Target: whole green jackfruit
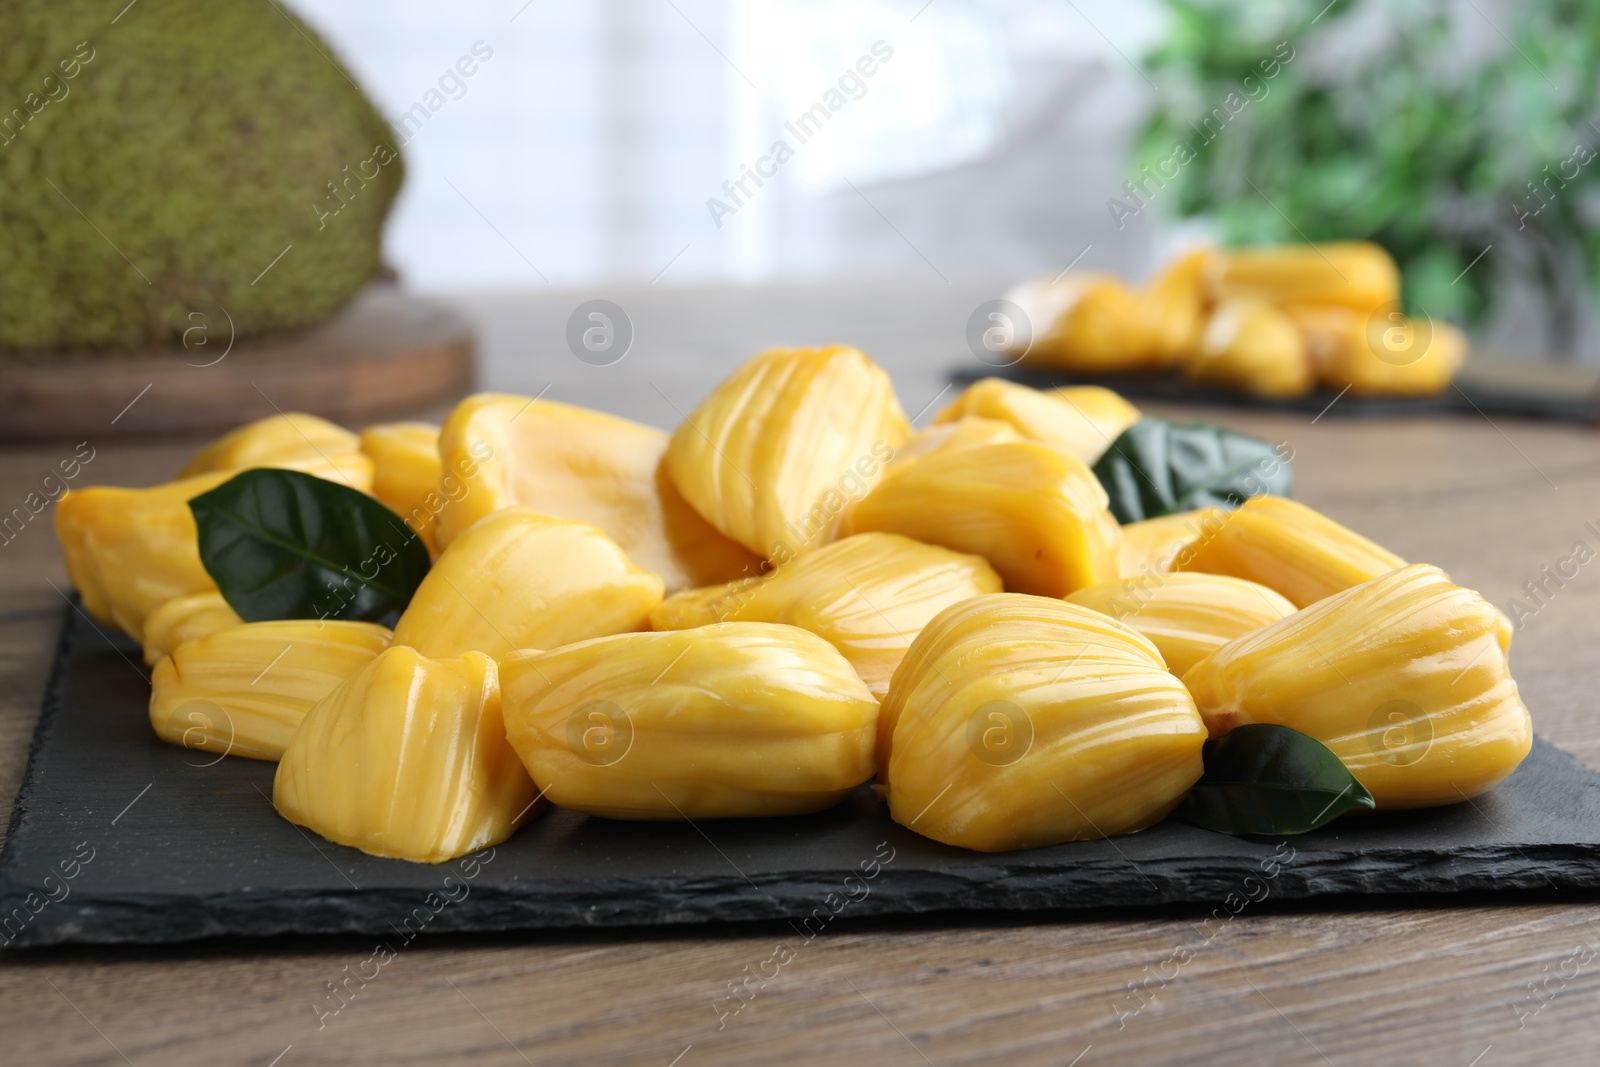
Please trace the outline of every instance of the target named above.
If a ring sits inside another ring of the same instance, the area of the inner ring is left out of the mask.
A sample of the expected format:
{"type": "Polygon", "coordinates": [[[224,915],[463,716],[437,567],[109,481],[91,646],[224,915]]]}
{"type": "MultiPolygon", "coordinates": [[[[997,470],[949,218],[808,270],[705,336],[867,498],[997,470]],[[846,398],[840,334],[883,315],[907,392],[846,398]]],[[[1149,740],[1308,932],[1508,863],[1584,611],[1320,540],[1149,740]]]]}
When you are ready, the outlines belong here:
{"type": "Polygon", "coordinates": [[[198,325],[214,339],[288,329],[322,321],[377,274],[382,224],[402,181],[402,165],[391,129],[316,34],[273,0],[142,0],[126,8],[85,0],[0,0],[0,293],[0,349],[113,348],[176,343],[198,325]]]}

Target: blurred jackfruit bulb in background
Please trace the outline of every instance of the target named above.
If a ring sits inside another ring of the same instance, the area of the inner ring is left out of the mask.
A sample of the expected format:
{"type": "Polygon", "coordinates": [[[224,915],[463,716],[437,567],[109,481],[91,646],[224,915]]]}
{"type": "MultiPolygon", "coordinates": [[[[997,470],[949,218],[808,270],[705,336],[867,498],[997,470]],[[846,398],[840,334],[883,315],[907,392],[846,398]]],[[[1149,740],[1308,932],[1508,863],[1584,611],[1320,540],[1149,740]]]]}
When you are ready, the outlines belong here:
{"type": "Polygon", "coordinates": [[[358,292],[378,271],[382,224],[402,182],[402,164],[390,128],[310,28],[270,0],[215,4],[192,0],[146,0],[112,19],[105,6],[81,0],[45,4],[0,0],[0,255],[0,350],[127,347],[178,343],[198,312],[218,331],[225,311],[238,337],[319,323],[358,292]]]}

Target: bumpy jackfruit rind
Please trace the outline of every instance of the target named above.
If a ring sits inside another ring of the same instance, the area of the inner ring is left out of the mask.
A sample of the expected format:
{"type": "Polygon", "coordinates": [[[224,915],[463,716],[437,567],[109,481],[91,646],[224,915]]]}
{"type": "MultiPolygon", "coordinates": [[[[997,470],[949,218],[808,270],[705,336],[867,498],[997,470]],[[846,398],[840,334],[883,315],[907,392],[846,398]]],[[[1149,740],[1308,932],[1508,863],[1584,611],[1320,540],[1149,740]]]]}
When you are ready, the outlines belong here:
{"type": "Polygon", "coordinates": [[[309,325],[325,318],[362,288],[378,271],[381,228],[403,178],[394,134],[314,31],[271,0],[213,4],[198,0],[145,0],[110,24],[104,6],[84,0],[44,4],[8,0],[0,5],[0,120],[0,189],[0,356],[12,349],[111,348],[182,342],[185,331],[201,324],[213,344],[233,331],[239,337],[309,325]]]}
{"type": "Polygon", "coordinates": [[[886,771],[892,817],[909,828],[947,844],[993,852],[1127,833],[1152,825],[1173,809],[1201,775],[1205,729],[1191,699],[1146,638],[1099,613],[1048,598],[995,593],[952,606],[931,622],[902,662],[880,711],[880,764],[886,771]],[[991,763],[973,752],[972,719],[997,701],[1021,711],[1028,724],[1029,747],[1017,759],[991,763]],[[882,737],[885,729],[893,736],[886,753],[882,737]]]}
{"type": "Polygon", "coordinates": [[[1439,568],[1415,563],[1336,594],[1222,647],[1190,668],[1182,677],[1214,737],[1248,722],[1277,723],[1311,735],[1333,750],[1384,810],[1456,803],[1487,791],[1515,769],[1531,748],[1533,724],[1509,670],[1501,615],[1477,593],[1454,585],[1439,568]]]}
{"type": "Polygon", "coordinates": [[[673,433],[665,458],[665,469],[686,501],[721,533],[779,564],[834,537],[847,504],[869,490],[911,432],[888,375],[859,350],[845,345],[806,349],[771,349],[751,359],[715,389],[673,433]]]}
{"type": "Polygon", "coordinates": [[[1008,590],[1056,597],[1118,575],[1121,531],[1108,510],[1105,490],[1083,463],[1064,451],[1025,440],[942,452],[893,470],[852,510],[846,532],[885,531],[985,558],[1001,576],[1008,590]]]}
{"type": "Polygon", "coordinates": [[[543,810],[543,801],[505,737],[496,662],[476,652],[451,660],[430,660],[407,647],[395,646],[383,653],[309,711],[284,754],[274,780],[273,803],[280,815],[331,840],[374,855],[437,864],[498,843],[543,810]]]}
{"type": "Polygon", "coordinates": [[[878,704],[846,660],[827,641],[798,628],[781,624],[734,622],[675,632],[623,634],[581,642],[543,653],[518,652],[502,663],[507,737],[552,803],[604,817],[643,820],[791,815],[822,810],[836,804],[872,775],[878,704]],[[601,761],[579,755],[573,749],[573,720],[598,707],[628,740],[620,755],[601,761]]]}

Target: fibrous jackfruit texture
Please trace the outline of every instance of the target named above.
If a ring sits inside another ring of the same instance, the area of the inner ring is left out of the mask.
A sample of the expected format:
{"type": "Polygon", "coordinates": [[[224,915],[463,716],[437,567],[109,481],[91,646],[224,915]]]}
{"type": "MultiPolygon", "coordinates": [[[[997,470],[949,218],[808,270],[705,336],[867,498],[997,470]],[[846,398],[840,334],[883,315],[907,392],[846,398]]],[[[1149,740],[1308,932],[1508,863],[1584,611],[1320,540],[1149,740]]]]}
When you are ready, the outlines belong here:
{"type": "Polygon", "coordinates": [[[670,439],[665,432],[604,413],[547,400],[504,394],[478,394],[464,399],[449,416],[438,438],[445,492],[439,503],[436,532],[441,548],[448,545],[475,521],[501,508],[524,504],[551,516],[593,523],[611,537],[637,565],[659,575],[668,591],[728,580],[760,570],[761,558],[718,532],[689,505],[668,476],[662,460],[670,439]]]}
{"type": "Polygon", "coordinates": [[[651,615],[652,628],[660,631],[727,621],[760,621],[792,624],[824,638],[847,658],[875,695],[881,697],[912,639],[941,609],[974,595],[1001,591],[1001,580],[985,560],[888,533],[863,533],[820,547],[763,576],[704,590],[690,590],[664,601],[651,615]]]}
{"type": "Polygon", "coordinates": [[[1094,386],[1081,386],[1042,391],[994,377],[977,381],[934,417],[937,425],[971,417],[1001,420],[1011,425],[1022,438],[1060,448],[1091,466],[1127,427],[1140,419],[1140,411],[1112,390],[1094,386]]]}
{"type": "Polygon", "coordinates": [[[219,591],[213,590],[175,598],[159,606],[145,618],[143,633],[144,657],[147,664],[153,666],[163,657],[169,655],[181,644],[245,622],[227,603],[219,591]]]}
{"type": "Polygon", "coordinates": [[[1250,580],[1274,589],[1300,608],[1405,565],[1404,559],[1305,505],[1278,495],[1254,496],[1179,551],[1175,569],[1233,576],[1250,580]]]}
{"type": "Polygon", "coordinates": [[[967,415],[949,421],[939,422],[914,434],[902,448],[898,449],[890,465],[892,469],[943,451],[974,447],[981,445],[1024,440],[1009,422],[993,418],[967,415]]]}
{"type": "Polygon", "coordinates": [[[1107,493],[1085,464],[1061,450],[1027,440],[943,451],[896,468],[850,512],[848,530],[890,532],[985,558],[1002,577],[1008,590],[1056,597],[1118,576],[1121,532],[1109,510],[1107,493]]]}
{"type": "Polygon", "coordinates": [[[556,805],[603,816],[661,820],[801,814],[830,807],[871,776],[878,705],[848,662],[827,641],[794,626],[737,621],[674,632],[625,634],[573,644],[543,654],[520,652],[503,663],[506,734],[533,777],[556,805]]]}
{"type": "Polygon", "coordinates": [[[165,741],[211,752],[277,761],[310,708],[390,646],[391,632],[376,624],[338,620],[280,620],[235,625],[183,643],[154,666],[149,714],[153,730],[165,741]]]}
{"type": "Polygon", "coordinates": [[[1067,602],[1102,612],[1141,633],[1157,647],[1170,670],[1179,677],[1197,661],[1231,641],[1294,613],[1296,607],[1272,589],[1242,579],[1197,573],[1150,574],[1103,583],[1075,592],[1066,597],[1067,602]]]}
{"type": "Polygon", "coordinates": [[[499,510],[476,523],[446,548],[415,592],[395,627],[395,643],[415,648],[425,656],[447,660],[474,650],[499,659],[518,649],[544,649],[603,635],[642,629],[663,594],[661,578],[639,568],[600,529],[588,523],[546,516],[524,506],[499,510]]]}
{"type": "Polygon", "coordinates": [[[401,183],[402,168],[391,130],[311,28],[271,0],[145,0],[120,13],[88,0],[3,0],[0,17],[0,228],[0,350],[178,343],[186,331],[201,325],[218,351],[224,338],[308,325],[326,317],[375,276],[382,224],[401,183]]]}
{"type": "Polygon", "coordinates": [[[496,663],[474,651],[456,659],[432,660],[409,648],[396,646],[385,651],[310,709],[282,757],[274,780],[273,803],[281,815],[330,839],[375,855],[435,864],[503,841],[538,810],[539,794],[506,738],[496,663]]]}
{"type": "Polygon", "coordinates": [[[199,560],[197,527],[187,501],[229,480],[229,472],[213,472],[145,489],[95,486],[68,492],[58,503],[54,521],[69,577],[82,598],[85,611],[98,622],[113,625],[142,642],[146,616],[172,599],[215,590],[217,586],[199,560]]]}
{"type": "Polygon", "coordinates": [[[1275,723],[1304,732],[1328,745],[1383,809],[1453,804],[1486,791],[1514,770],[1531,748],[1532,723],[1507,666],[1510,633],[1498,611],[1475,592],[1455,586],[1439,568],[1415,563],[1338,593],[1222,647],[1190,668],[1182,677],[1213,736],[1247,723],[1275,723]]]}
{"type": "Polygon", "coordinates": [[[911,431],[887,374],[856,348],[769,349],[746,363],[707,397],[673,433],[666,455],[666,469],[686,500],[723,534],[781,565],[793,556],[833,539],[847,503],[869,490],[911,431]]]}
{"type": "Polygon", "coordinates": [[[1018,849],[1130,832],[1154,824],[1176,805],[1200,776],[1206,729],[1184,685],[1169,673],[1155,647],[1137,632],[1095,611],[1047,598],[1006,593],[975,597],[945,610],[922,631],[898,669],[879,712],[879,768],[886,771],[891,815],[903,825],[942,842],[983,851],[1018,849]]]}
{"type": "Polygon", "coordinates": [[[181,479],[206,473],[264,467],[289,467],[369,493],[373,486],[374,466],[372,460],[361,452],[357,435],[317,416],[303,413],[287,413],[266,417],[241,426],[203,447],[180,472],[181,479]]]}
{"type": "Polygon", "coordinates": [[[1212,506],[1128,523],[1121,527],[1123,538],[1119,556],[1121,573],[1124,578],[1172,572],[1179,569],[1191,545],[1208,536],[1224,521],[1224,514],[1220,508],[1212,506]]]}
{"type": "Polygon", "coordinates": [[[294,469],[365,491],[371,487],[371,463],[359,453],[343,453],[333,462],[313,448],[307,456],[301,436],[280,416],[241,428],[202,452],[190,466],[205,470],[169,483],[143,489],[97,486],[71,490],[58,503],[54,519],[69,577],[82,597],[85,610],[97,621],[115,626],[142,643],[147,615],[174,599],[217,590],[217,586],[199,559],[197,526],[188,501],[230,480],[241,468],[215,466],[224,459],[239,458],[248,466],[294,469]],[[277,447],[207,455],[232,439],[249,441],[259,436],[267,438],[277,447]]]}
{"type": "Polygon", "coordinates": [[[439,550],[435,535],[434,513],[428,506],[430,496],[436,496],[441,488],[442,466],[438,447],[440,428],[431,424],[418,422],[400,422],[367,426],[359,437],[360,452],[371,461],[373,467],[372,494],[387,507],[401,516],[436,557],[439,550]]]}

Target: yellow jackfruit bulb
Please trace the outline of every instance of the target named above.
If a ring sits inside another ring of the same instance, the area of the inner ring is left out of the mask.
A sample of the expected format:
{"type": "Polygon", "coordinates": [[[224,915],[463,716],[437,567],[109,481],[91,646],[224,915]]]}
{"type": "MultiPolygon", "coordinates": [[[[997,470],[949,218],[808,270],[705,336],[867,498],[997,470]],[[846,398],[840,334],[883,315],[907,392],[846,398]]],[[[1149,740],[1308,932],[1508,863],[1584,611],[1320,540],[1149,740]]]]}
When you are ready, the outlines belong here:
{"type": "Polygon", "coordinates": [[[1133,630],[1097,612],[1059,601],[1015,594],[993,594],[969,599],[944,611],[923,630],[902,662],[880,712],[880,762],[886,767],[890,812],[898,823],[941,842],[983,851],[1019,849],[1137,831],[1163,818],[1200,778],[1206,729],[1182,683],[1168,672],[1154,645],[1133,630]]]}
{"type": "Polygon", "coordinates": [[[234,612],[219,592],[211,591],[176,598],[161,605],[146,617],[143,630],[144,658],[147,665],[153,666],[184,642],[209,635],[219,630],[243,624],[244,620],[234,612]]]}
{"type": "Polygon", "coordinates": [[[718,621],[773,622],[797,626],[824,638],[845,656],[875,696],[881,697],[909,644],[931,618],[947,606],[976,595],[1001,591],[1001,580],[985,560],[888,533],[864,533],[848,537],[805,554],[763,576],[727,584],[712,591],[692,590],[664,600],[650,618],[654,630],[679,629],[718,621]]]}
{"type": "MultiPolygon", "coordinates": [[[[649,616],[650,629],[654,631],[682,630],[705,626],[724,621],[722,614],[731,591],[745,585],[740,581],[681,591],[664,598],[649,616]]],[[[760,575],[754,575],[751,580],[759,581],[760,575]]]]}
{"type": "Polygon", "coordinates": [[[507,506],[526,505],[551,516],[593,523],[613,539],[636,564],[661,576],[668,591],[733,579],[749,569],[759,569],[760,558],[722,535],[692,509],[668,478],[662,461],[670,438],[663,431],[596,411],[540,399],[502,394],[480,394],[463,399],[445,422],[438,444],[444,468],[436,531],[442,548],[482,517],[507,506]]]}
{"type": "Polygon", "coordinates": [[[399,422],[368,426],[359,437],[359,450],[372,461],[374,469],[372,493],[381,503],[402,517],[436,557],[439,550],[433,530],[435,511],[429,508],[429,498],[440,499],[442,467],[438,447],[440,428],[429,423],[399,422]]]}
{"type": "Polygon", "coordinates": [[[431,658],[450,659],[475,650],[498,660],[516,650],[550,648],[599,636],[641,629],[663,594],[661,578],[636,566],[599,528],[588,523],[550,517],[526,507],[512,507],[490,514],[450,543],[422,581],[395,627],[395,641],[431,658]]]}
{"type": "Polygon", "coordinates": [[[329,620],[281,620],[237,625],[182,643],[154,666],[149,712],[152,727],[163,741],[205,751],[271,761],[278,760],[309,710],[390,646],[390,631],[372,623],[329,620]]]}
{"type": "Polygon", "coordinates": [[[981,445],[1024,440],[1010,423],[998,419],[973,416],[963,416],[952,421],[940,422],[914,434],[910,440],[898,450],[889,465],[890,469],[910,463],[938,452],[974,447],[981,445]]]}
{"type": "Polygon", "coordinates": [[[502,842],[537,811],[538,791],[506,739],[496,662],[474,651],[456,659],[432,660],[407,647],[388,649],[312,708],[285,751],[274,779],[273,802],[280,815],[335,842],[375,855],[436,864],[502,842]]]}
{"type": "Polygon", "coordinates": [[[850,519],[850,532],[882,531],[985,558],[1012,591],[1056,597],[1118,576],[1121,531],[1109,511],[1106,491],[1085,464],[1060,450],[1032,442],[1015,442],[938,453],[895,470],[853,508],[850,519]]]}
{"type": "Polygon", "coordinates": [[[1349,589],[1220,648],[1187,671],[1183,679],[1214,736],[1246,723],[1274,723],[1297,729],[1327,744],[1384,810],[1449,804],[1483,793],[1512,772],[1530,750],[1533,726],[1508,667],[1498,613],[1479,594],[1454,585],[1439,568],[1416,563],[1349,589]]]}
{"type": "Polygon", "coordinates": [[[1224,576],[1194,573],[1154,574],[1099,584],[1066,596],[1067,602],[1109,615],[1147,637],[1160,652],[1170,672],[1181,677],[1188,668],[1223,645],[1293,613],[1297,609],[1281,595],[1256,583],[1224,576]]]}
{"type": "Polygon", "coordinates": [[[1219,304],[1207,323],[1199,349],[1185,367],[1185,376],[1193,381],[1224,386],[1264,397],[1295,397],[1311,391],[1315,378],[1306,339],[1292,319],[1273,305],[1261,301],[1238,299],[1219,304]]]}
{"type": "Polygon", "coordinates": [[[113,625],[141,642],[147,615],[175,598],[217,589],[199,558],[196,524],[187,502],[229,479],[233,472],[214,472],[144,489],[96,486],[68,491],[57,504],[54,520],[70,580],[81,595],[85,611],[98,622],[113,625]]]}
{"type": "Polygon", "coordinates": [[[563,807],[606,817],[657,820],[790,815],[822,810],[838,802],[872,775],[877,703],[846,660],[827,641],[796,627],[766,623],[736,622],[674,632],[627,634],[578,643],[544,653],[519,652],[502,665],[507,738],[551,801],[563,807]]]}
{"type": "Polygon", "coordinates": [[[1142,336],[1147,361],[1154,366],[1173,366],[1187,361],[1198,351],[1206,320],[1208,275],[1214,269],[1215,253],[1204,250],[1181,255],[1166,266],[1139,295],[1142,336]]]}
{"type": "Polygon", "coordinates": [[[847,503],[865,493],[880,477],[884,467],[911,432],[887,374],[854,347],[772,349],[754,357],[721,384],[673,433],[666,455],[667,471],[686,500],[720,531],[761,556],[779,562],[832,539],[847,503]]]}
{"type": "Polygon", "coordinates": [[[1326,304],[1341,305],[1365,312],[1400,298],[1400,275],[1394,260],[1384,249],[1374,243],[1358,241],[1229,249],[1218,252],[1211,275],[1212,295],[1219,300],[1246,298],[1278,304],[1326,304]]]}
{"type": "MultiPolygon", "coordinates": [[[[70,490],[59,502],[53,519],[70,580],[80,593],[87,613],[99,623],[115,626],[142,643],[149,613],[175,599],[217,590],[215,583],[199,559],[197,527],[188,501],[230,480],[240,470],[230,468],[185,477],[170,483],[139,489],[99,486],[70,490]]],[[[332,480],[325,463],[299,457],[265,465],[299,470],[332,480]]],[[[354,486],[365,491],[371,484],[354,486]]]]}
{"type": "Polygon", "coordinates": [[[315,415],[291,413],[267,417],[241,426],[201,449],[180,472],[180,479],[209,472],[265,467],[282,467],[298,470],[366,492],[373,488],[373,462],[360,451],[358,436],[315,415]]]}
{"type": "Polygon", "coordinates": [[[1126,283],[1113,275],[1069,272],[1051,277],[1042,277],[1017,285],[1004,298],[1022,309],[1031,331],[1031,343],[1022,359],[1027,363],[1086,373],[1115,373],[1144,363],[1139,341],[1140,308],[1138,299],[1126,283]]]}
{"type": "Polygon", "coordinates": [[[1176,569],[1239,577],[1271,588],[1300,608],[1406,565],[1404,559],[1305,505],[1277,495],[1255,496],[1181,551],[1176,569]]]}
{"type": "Polygon", "coordinates": [[[1464,333],[1449,323],[1427,317],[1410,318],[1387,306],[1369,314],[1342,307],[1322,305],[1297,305],[1285,309],[1304,332],[1319,379],[1325,387],[1358,395],[1433,395],[1448,386],[1464,361],[1468,346],[1464,333]]]}
{"type": "Polygon", "coordinates": [[[1119,557],[1121,577],[1132,578],[1154,573],[1167,573],[1180,569],[1179,563],[1187,558],[1186,549],[1195,542],[1205,538],[1224,521],[1224,513],[1218,507],[1206,507],[1126,524],[1121,527],[1122,545],[1119,557]]]}
{"type": "Polygon", "coordinates": [[[1010,424],[1022,438],[1059,448],[1088,464],[1096,462],[1121,433],[1140,418],[1140,411],[1115,392],[1101,387],[1087,386],[1041,391],[994,377],[974,382],[934,418],[937,425],[972,417],[1000,420],[1010,424]]]}

